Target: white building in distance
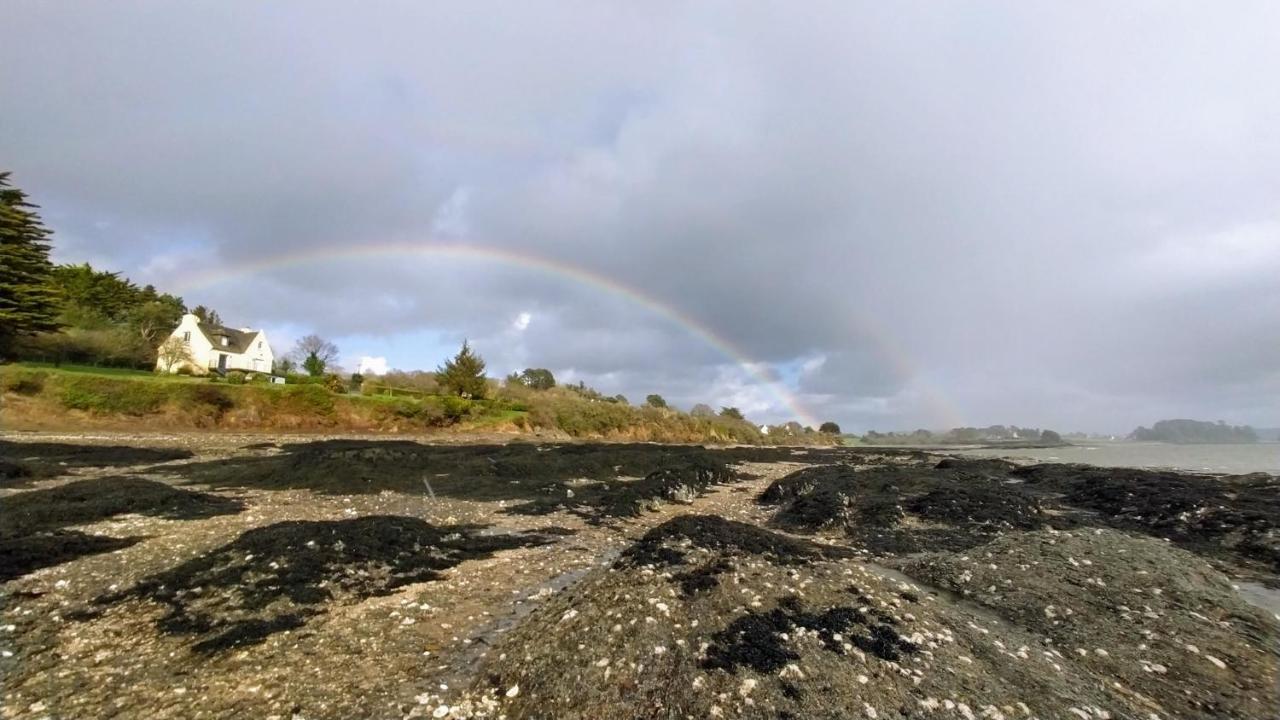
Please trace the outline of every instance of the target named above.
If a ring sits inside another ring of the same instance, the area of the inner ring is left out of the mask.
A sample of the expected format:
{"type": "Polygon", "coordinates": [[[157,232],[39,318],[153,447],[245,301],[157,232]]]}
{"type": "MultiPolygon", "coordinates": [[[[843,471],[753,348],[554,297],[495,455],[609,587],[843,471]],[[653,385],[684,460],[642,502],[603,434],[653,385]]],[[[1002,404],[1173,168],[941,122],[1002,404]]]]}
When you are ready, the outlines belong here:
{"type": "Polygon", "coordinates": [[[270,373],[273,367],[274,355],[263,331],[246,328],[234,329],[202,322],[196,315],[188,313],[183,316],[181,321],[158,351],[157,371],[175,373],[187,366],[193,374],[222,373],[233,370],[252,372],[270,373]],[[176,341],[185,345],[187,352],[185,357],[176,357],[177,353],[166,352],[166,345],[176,341]]]}

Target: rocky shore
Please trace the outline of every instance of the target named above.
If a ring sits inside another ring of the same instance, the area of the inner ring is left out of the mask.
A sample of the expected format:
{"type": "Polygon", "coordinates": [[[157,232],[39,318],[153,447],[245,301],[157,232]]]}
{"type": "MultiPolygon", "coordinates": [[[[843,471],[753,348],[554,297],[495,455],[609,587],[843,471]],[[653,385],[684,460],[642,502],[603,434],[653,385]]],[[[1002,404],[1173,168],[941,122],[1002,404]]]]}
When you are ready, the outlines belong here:
{"type": "Polygon", "coordinates": [[[212,436],[9,437],[0,441],[0,674],[4,675],[2,717],[309,718],[387,717],[628,718],[1272,718],[1280,716],[1280,619],[1271,603],[1280,584],[1280,481],[1269,475],[1217,476],[959,458],[907,449],[717,448],[639,444],[429,444],[362,438],[310,439],[212,436]]]}

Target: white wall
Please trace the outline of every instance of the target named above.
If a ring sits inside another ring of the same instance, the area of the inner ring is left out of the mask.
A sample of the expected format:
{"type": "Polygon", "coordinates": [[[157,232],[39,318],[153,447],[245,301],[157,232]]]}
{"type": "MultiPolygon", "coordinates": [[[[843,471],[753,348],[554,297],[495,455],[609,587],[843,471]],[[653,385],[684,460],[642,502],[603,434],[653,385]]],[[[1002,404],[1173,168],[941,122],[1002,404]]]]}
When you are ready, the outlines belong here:
{"type": "Polygon", "coordinates": [[[157,358],[157,370],[175,373],[182,367],[190,367],[195,374],[203,374],[208,372],[208,361],[212,347],[199,328],[199,318],[193,314],[185,314],[177,328],[168,336],[186,340],[191,353],[191,362],[181,361],[168,368],[163,367],[163,358],[157,358]]]}

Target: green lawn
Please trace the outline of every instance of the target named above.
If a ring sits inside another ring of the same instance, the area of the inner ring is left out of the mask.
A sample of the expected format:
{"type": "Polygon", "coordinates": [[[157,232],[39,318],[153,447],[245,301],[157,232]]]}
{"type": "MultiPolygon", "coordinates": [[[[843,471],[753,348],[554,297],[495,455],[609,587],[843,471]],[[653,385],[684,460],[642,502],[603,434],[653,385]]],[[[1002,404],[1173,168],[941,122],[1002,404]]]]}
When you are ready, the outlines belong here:
{"type": "Polygon", "coordinates": [[[124,368],[104,367],[63,363],[59,366],[45,362],[24,362],[13,363],[14,367],[36,370],[80,374],[84,374],[127,379],[147,379],[161,381],[172,381],[185,382],[198,381],[207,382],[207,378],[177,375],[160,375],[150,371],[124,368]]]}

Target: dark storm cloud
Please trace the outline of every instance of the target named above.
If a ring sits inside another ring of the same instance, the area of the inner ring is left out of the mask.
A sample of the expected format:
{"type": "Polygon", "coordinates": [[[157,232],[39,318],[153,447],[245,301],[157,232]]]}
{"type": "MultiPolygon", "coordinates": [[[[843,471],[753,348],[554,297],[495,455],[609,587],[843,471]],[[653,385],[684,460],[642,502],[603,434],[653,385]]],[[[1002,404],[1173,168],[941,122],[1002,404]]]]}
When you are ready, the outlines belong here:
{"type": "MultiPolygon", "coordinates": [[[[0,32],[1,83],[0,160],[45,208],[63,261],[90,259],[165,287],[198,265],[232,268],[265,256],[440,238],[531,254],[603,275],[691,320],[787,378],[808,405],[848,427],[912,427],[961,420],[1120,430],[1171,413],[1274,425],[1280,398],[1280,153],[1279,14],[1274,4],[1000,4],[660,5],[641,12],[594,3],[425,9],[413,4],[376,7],[209,4],[64,7],[31,3],[12,7],[0,32]]],[[[377,257],[298,266],[191,289],[188,297],[258,321],[375,337],[426,329],[491,341],[494,364],[540,364],[633,397],[655,390],[689,401],[754,404],[762,420],[787,416],[773,394],[687,329],[615,292],[506,263],[377,257]],[[524,331],[510,328],[522,312],[533,317],[524,331]]]]}

